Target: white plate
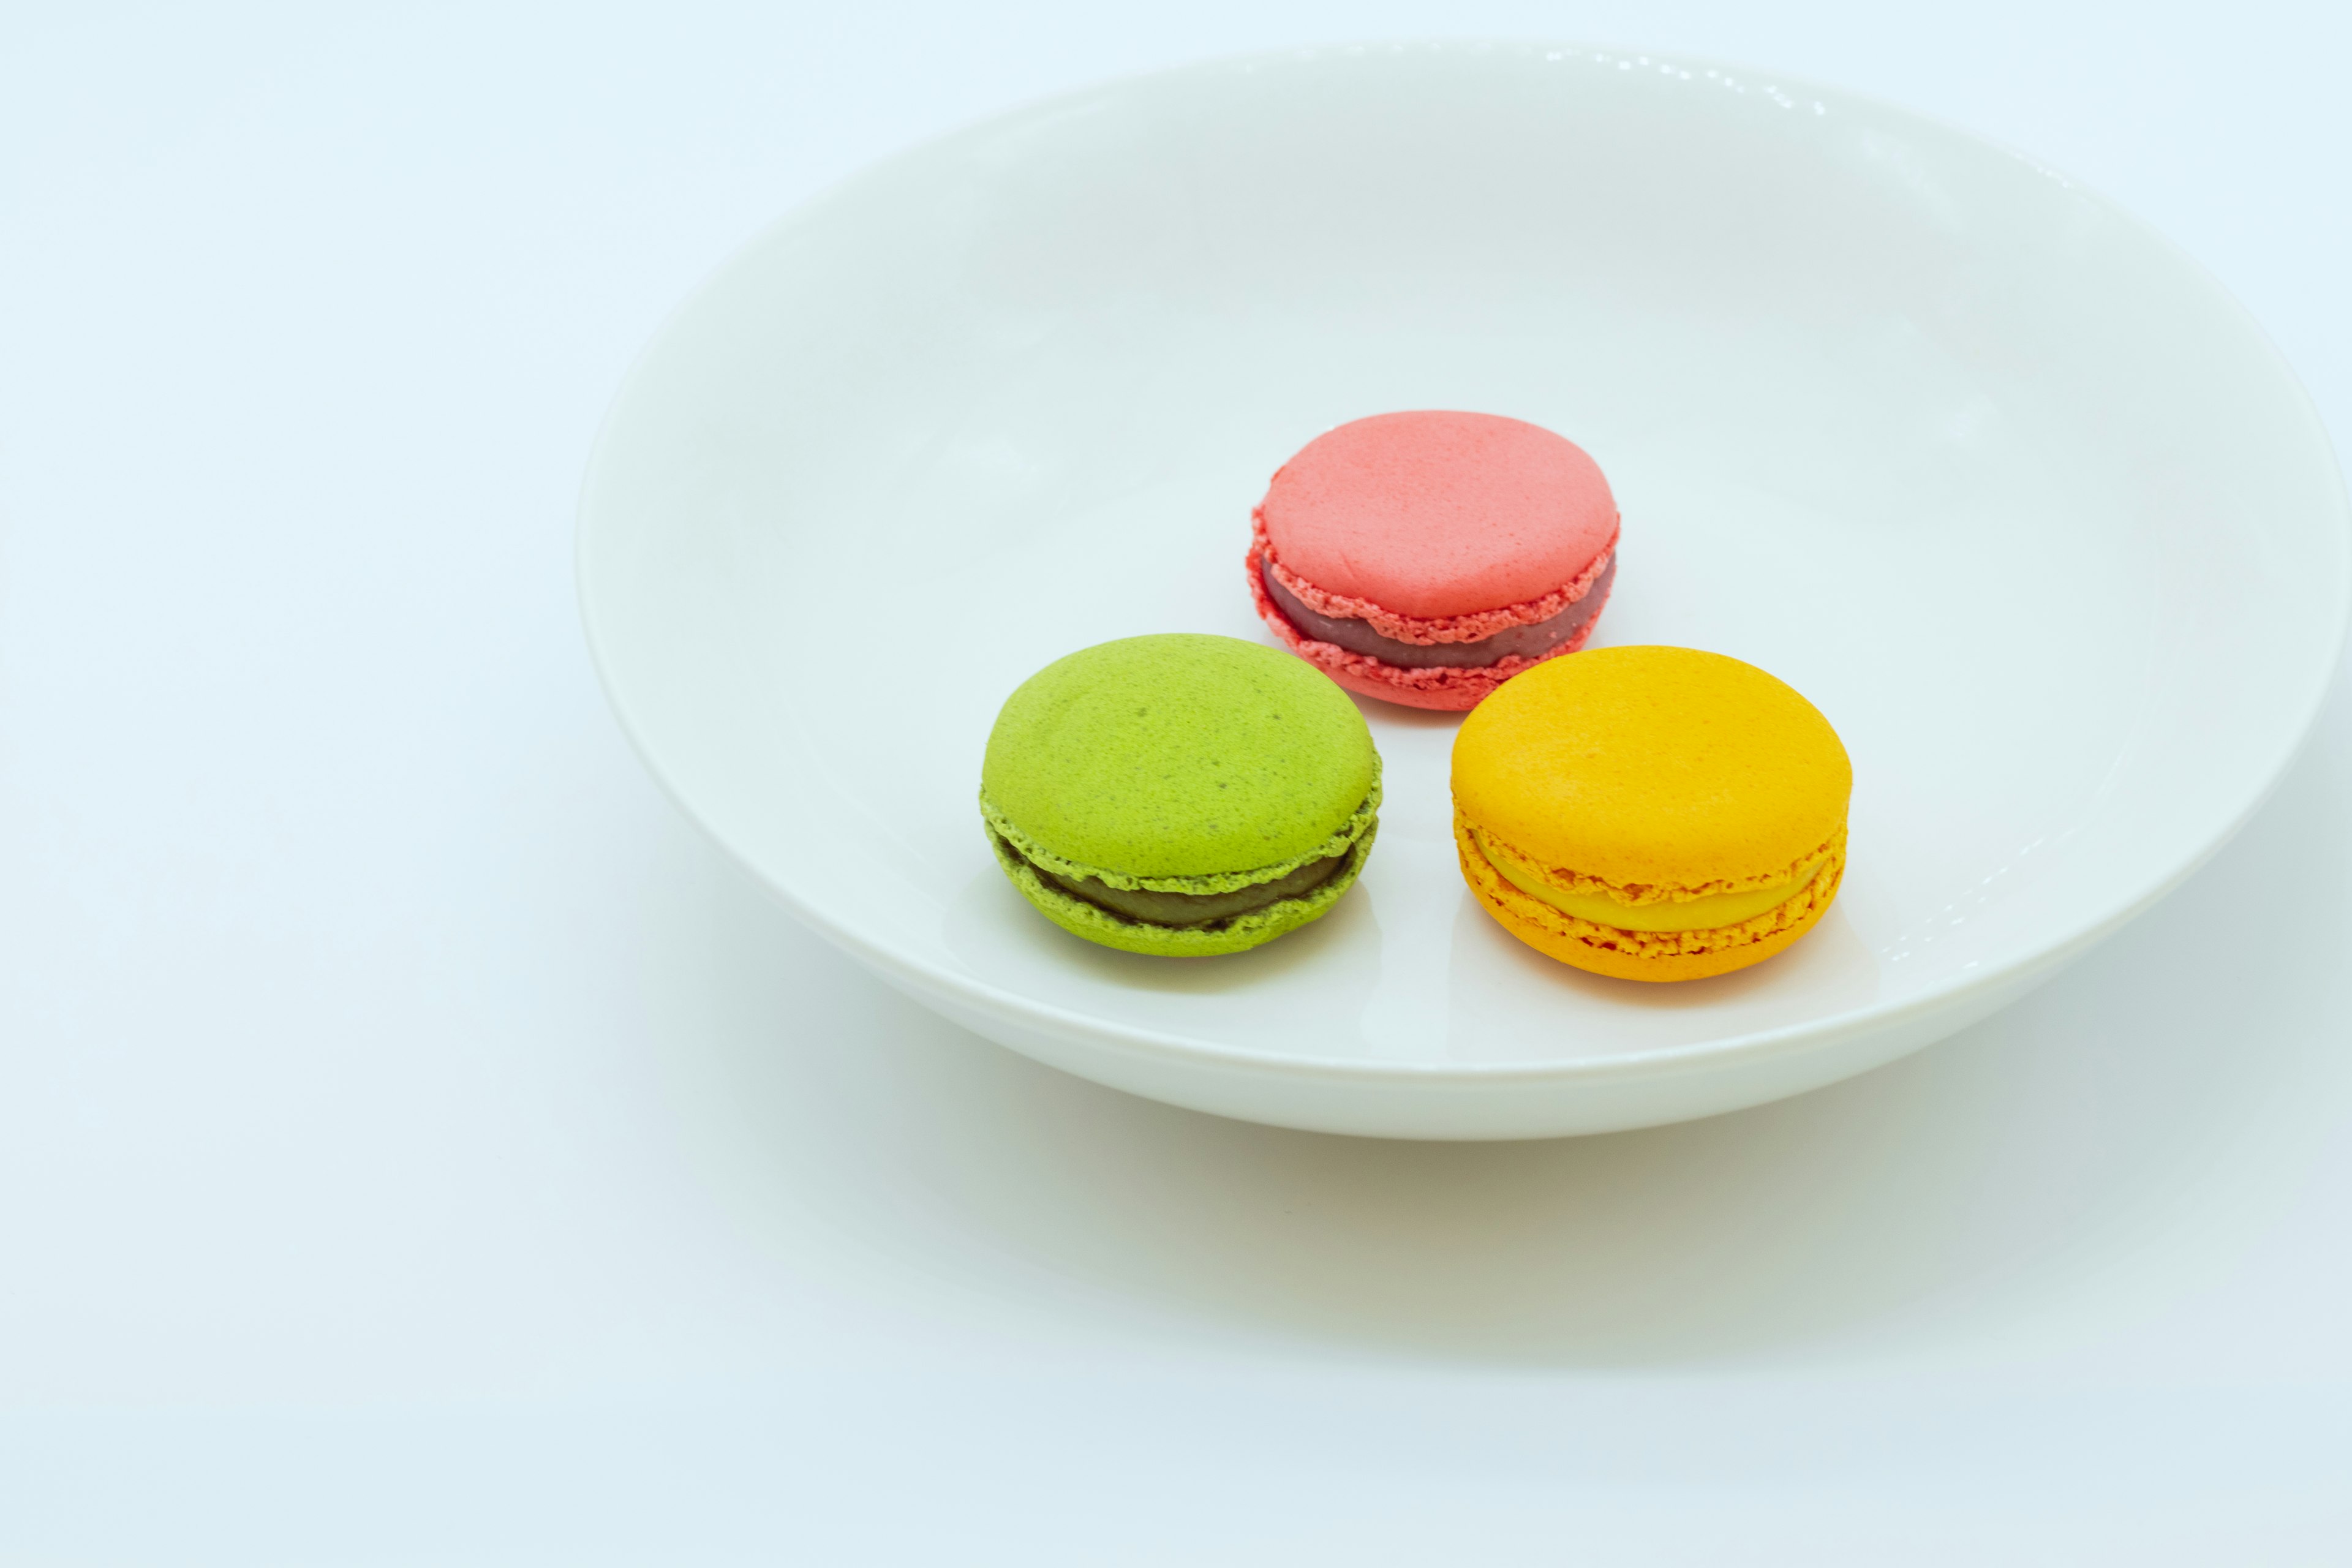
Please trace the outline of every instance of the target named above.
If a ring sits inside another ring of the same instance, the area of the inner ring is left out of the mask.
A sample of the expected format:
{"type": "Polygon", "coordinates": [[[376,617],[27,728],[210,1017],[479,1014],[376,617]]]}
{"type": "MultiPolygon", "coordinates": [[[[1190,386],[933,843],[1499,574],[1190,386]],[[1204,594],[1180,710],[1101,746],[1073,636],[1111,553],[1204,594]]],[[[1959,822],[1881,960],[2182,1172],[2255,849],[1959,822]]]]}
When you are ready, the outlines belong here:
{"type": "Polygon", "coordinates": [[[579,564],[589,637],[621,721],[681,806],[806,920],[898,985],[984,1036],[1097,1081],[1222,1114],[1332,1131],[1448,1139],[1546,1135],[1652,1124],[1762,1102],[1873,1067],[1979,1018],[2150,904],[2214,849],[2258,803],[2305,732],[2337,656],[2348,591],[2346,498],[2320,422],[2281,360],[2219,286],[2131,218],[2032,163],[1881,105],[1703,65],[1552,47],[1344,48],[1204,66],[1117,85],[1006,117],[884,163],[790,217],[729,266],[663,329],[625,385],[590,466],[579,564]],[[1846,889],[1823,925],[1787,954],[1738,975],[1669,987],[1606,981],[1551,963],[1505,935],[1464,892],[1447,832],[1450,718],[1365,703],[1389,773],[1381,840],[1360,885],[1319,925],[1243,957],[1176,963],[1092,949],[1035,918],[996,870],[974,805],[982,743],[1002,698],[1051,658],[1110,637],[1186,628],[1261,638],[1241,576],[1250,510],[1275,468],[1314,434],[1352,416],[1412,406],[1493,410],[1562,431],[1603,464],[1623,508],[1622,572],[1595,643],[1675,642],[1736,654],[1794,683],[1841,729],[1857,774],[1846,889]]]}

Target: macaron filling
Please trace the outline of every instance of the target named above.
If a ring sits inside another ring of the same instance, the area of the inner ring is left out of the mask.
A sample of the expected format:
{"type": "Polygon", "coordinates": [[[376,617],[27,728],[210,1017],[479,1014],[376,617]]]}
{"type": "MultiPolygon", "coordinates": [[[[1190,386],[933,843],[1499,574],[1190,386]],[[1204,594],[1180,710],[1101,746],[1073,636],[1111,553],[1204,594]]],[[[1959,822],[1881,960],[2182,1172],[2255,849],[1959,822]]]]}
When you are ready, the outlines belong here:
{"type": "MultiPolygon", "coordinates": [[[[1213,926],[1266,908],[1284,900],[1303,898],[1329,880],[1348,862],[1346,853],[1312,860],[1269,880],[1222,892],[1202,893],[1138,888],[1115,888],[1096,877],[1061,874],[1024,855],[1024,859],[1044,880],[1065,892],[1115,915],[1139,923],[1188,929],[1213,926]]],[[[1006,843],[1005,847],[1018,855],[1018,848],[1006,843]]]]}
{"type": "Polygon", "coordinates": [[[1403,668],[1486,668],[1511,657],[1539,660],[1580,635],[1605,604],[1616,565],[1613,552],[1584,592],[1551,617],[1530,624],[1507,626],[1483,638],[1460,642],[1412,643],[1384,635],[1365,619],[1324,615],[1313,609],[1281,582],[1270,554],[1259,554],[1258,572],[1268,597],[1302,637],[1403,668]]]}
{"type": "Polygon", "coordinates": [[[1790,879],[1765,886],[1683,900],[1667,899],[1635,904],[1603,895],[1558,888],[1534,864],[1474,827],[1469,831],[1472,841],[1495,870],[1520,891],[1577,919],[1626,931],[1669,932],[1718,930],[1743,924],[1766,914],[1804,892],[1829,860],[1826,855],[1801,866],[1790,879]]]}

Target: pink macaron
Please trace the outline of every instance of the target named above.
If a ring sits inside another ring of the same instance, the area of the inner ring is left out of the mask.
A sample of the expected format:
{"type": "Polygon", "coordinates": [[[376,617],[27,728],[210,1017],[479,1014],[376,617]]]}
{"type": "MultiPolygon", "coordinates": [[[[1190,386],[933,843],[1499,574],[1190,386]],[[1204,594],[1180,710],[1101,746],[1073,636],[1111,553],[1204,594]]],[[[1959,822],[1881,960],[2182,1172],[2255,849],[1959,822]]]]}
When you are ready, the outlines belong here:
{"type": "Polygon", "coordinates": [[[1532,424],[1486,414],[1422,411],[1381,415],[1343,425],[1311,441],[1276,474],[1255,514],[1247,578],[1260,616],[1286,646],[1349,689],[1405,705],[1439,710],[1467,710],[1513,675],[1583,646],[1612,585],[1620,521],[1613,497],[1597,464],[1572,442],[1532,424]]]}

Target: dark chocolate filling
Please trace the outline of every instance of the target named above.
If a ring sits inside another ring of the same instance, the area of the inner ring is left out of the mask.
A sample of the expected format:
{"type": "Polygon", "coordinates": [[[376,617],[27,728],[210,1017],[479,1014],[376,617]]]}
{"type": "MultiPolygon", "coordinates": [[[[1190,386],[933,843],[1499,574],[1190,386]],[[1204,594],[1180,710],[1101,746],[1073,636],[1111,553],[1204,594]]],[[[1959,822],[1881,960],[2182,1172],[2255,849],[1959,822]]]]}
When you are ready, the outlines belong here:
{"type": "Polygon", "coordinates": [[[1279,583],[1270,560],[1261,560],[1261,577],[1275,604],[1303,635],[1401,668],[1487,667],[1511,656],[1538,658],[1570,639],[1594,618],[1605,599],[1616,567],[1614,554],[1581,596],[1553,616],[1538,623],[1510,627],[1477,641],[1429,645],[1407,643],[1381,635],[1369,622],[1359,618],[1325,616],[1312,610],[1279,583]]]}
{"type": "Polygon", "coordinates": [[[1222,893],[1203,894],[1112,887],[1094,877],[1066,878],[1020,856],[1048,884],[1115,914],[1140,923],[1184,928],[1213,925],[1261,910],[1284,900],[1302,897],[1330,879],[1347,862],[1350,850],[1304,864],[1279,878],[1222,893]]]}

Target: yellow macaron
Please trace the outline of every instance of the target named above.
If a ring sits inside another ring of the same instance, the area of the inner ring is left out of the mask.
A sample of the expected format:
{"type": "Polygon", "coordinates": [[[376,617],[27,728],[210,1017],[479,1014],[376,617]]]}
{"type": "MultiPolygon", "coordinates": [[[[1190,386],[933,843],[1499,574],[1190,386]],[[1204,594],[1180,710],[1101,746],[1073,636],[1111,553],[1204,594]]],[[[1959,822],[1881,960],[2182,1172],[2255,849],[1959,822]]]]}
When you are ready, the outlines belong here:
{"type": "Polygon", "coordinates": [[[1512,933],[1546,954],[1596,973],[1645,981],[1689,980],[1744,968],[1782,951],[1812,928],[1836,895],[1844,866],[1851,764],[1832,727],[1801,694],[1759,668],[1726,656],[1672,647],[1623,647],[1584,652],[1543,663],[1506,682],[1470,713],[1455,737],[1452,766],[1455,836],[1464,875],[1478,900],[1512,933]]]}

